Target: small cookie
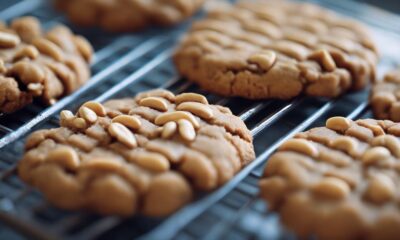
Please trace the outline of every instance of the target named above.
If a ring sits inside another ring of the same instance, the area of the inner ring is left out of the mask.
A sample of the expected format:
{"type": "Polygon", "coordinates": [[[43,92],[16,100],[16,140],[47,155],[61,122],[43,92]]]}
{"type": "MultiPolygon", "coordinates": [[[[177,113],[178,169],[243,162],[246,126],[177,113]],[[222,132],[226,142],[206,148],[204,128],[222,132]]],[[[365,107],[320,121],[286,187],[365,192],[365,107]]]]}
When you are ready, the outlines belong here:
{"type": "Polygon", "coordinates": [[[334,117],[327,120],[326,127],[315,128],[299,134],[282,144],[276,153],[269,158],[260,184],[261,196],[268,202],[270,209],[279,211],[282,222],[301,237],[316,236],[317,239],[397,239],[400,234],[400,191],[398,187],[400,183],[400,124],[387,120],[377,120],[369,119],[353,121],[342,117],[334,117]]]}
{"type": "Polygon", "coordinates": [[[385,76],[383,80],[374,84],[371,90],[370,98],[370,102],[373,111],[376,118],[381,119],[388,119],[393,121],[400,122],[400,69],[389,71],[385,76]]]}
{"type": "Polygon", "coordinates": [[[40,99],[46,104],[52,104],[62,97],[71,93],[78,88],[88,80],[90,76],[89,62],[92,56],[92,47],[83,37],[73,34],[66,26],[57,26],[47,32],[42,32],[40,24],[36,18],[30,17],[24,17],[13,20],[9,27],[0,22],[0,112],[5,113],[13,112],[31,103],[34,98],[40,99]]]}
{"type": "Polygon", "coordinates": [[[189,80],[195,82],[208,91],[227,96],[239,96],[251,99],[263,99],[270,98],[289,99],[304,93],[312,96],[335,97],[349,90],[356,90],[364,88],[369,81],[375,79],[375,67],[377,60],[377,53],[376,48],[370,36],[364,26],[357,22],[343,17],[320,7],[306,3],[294,3],[282,1],[242,1],[235,5],[226,5],[211,10],[206,19],[194,23],[191,30],[183,39],[180,46],[175,55],[174,60],[179,72],[189,80]]]}
{"type": "Polygon", "coordinates": [[[169,214],[191,201],[193,189],[211,191],[231,179],[241,168],[254,159],[255,155],[252,143],[252,136],[241,119],[233,115],[228,108],[209,104],[204,96],[193,93],[185,93],[177,95],[165,90],[154,90],[137,95],[134,99],[124,99],[110,100],[103,105],[95,102],[88,102],[82,105],[75,116],[69,111],[62,111],[60,115],[60,128],[36,131],[27,140],[25,154],[19,165],[19,174],[22,179],[42,191],[48,200],[60,208],[71,209],[87,209],[104,214],[131,215],[137,212],[153,216],[161,216],[169,214]]]}
{"type": "Polygon", "coordinates": [[[166,26],[176,24],[193,15],[203,4],[205,0],[154,0],[107,1],[97,0],[56,0],[58,8],[67,13],[71,21],[78,25],[87,26],[100,26],[108,31],[119,32],[135,31],[150,25],[159,25],[166,26]]]}

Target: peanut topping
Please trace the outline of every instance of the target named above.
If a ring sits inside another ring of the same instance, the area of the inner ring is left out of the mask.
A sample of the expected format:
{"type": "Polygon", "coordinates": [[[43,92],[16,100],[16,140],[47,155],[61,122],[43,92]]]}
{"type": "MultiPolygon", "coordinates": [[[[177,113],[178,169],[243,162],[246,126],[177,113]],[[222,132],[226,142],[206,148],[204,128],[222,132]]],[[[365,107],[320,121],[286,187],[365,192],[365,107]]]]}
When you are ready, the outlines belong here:
{"type": "Polygon", "coordinates": [[[357,154],[356,153],[358,145],[358,144],[356,140],[350,137],[346,136],[341,136],[333,141],[331,145],[334,148],[345,151],[346,152],[351,155],[357,154]]]}
{"type": "Polygon", "coordinates": [[[116,123],[111,123],[108,128],[108,130],[109,134],[125,145],[130,148],[133,148],[137,146],[137,142],[135,137],[133,133],[127,128],[123,125],[115,122],[116,123]]]}
{"type": "Polygon", "coordinates": [[[382,136],[375,137],[371,142],[372,145],[375,146],[385,146],[392,154],[398,158],[400,158],[400,140],[396,137],[392,135],[380,135],[382,136]]]}
{"type": "Polygon", "coordinates": [[[143,106],[155,109],[164,112],[168,110],[168,105],[165,99],[158,97],[146,97],[148,98],[141,99],[139,104],[142,106],[143,106]]]}
{"type": "Polygon", "coordinates": [[[159,172],[163,172],[167,171],[170,167],[170,165],[168,159],[162,155],[157,153],[141,153],[143,154],[139,154],[135,160],[136,163],[141,166],[152,171],[159,172]]]}
{"type": "Polygon", "coordinates": [[[54,43],[46,39],[42,38],[35,38],[32,43],[40,52],[49,56],[55,60],[58,61],[63,61],[64,57],[64,55],[60,48],[54,43]]]}
{"type": "Polygon", "coordinates": [[[162,138],[167,139],[173,136],[177,129],[177,125],[176,122],[170,121],[172,122],[167,122],[162,129],[161,134],[162,138]]]}
{"type": "Polygon", "coordinates": [[[83,129],[87,127],[87,123],[86,123],[85,119],[81,118],[76,118],[74,119],[73,119],[72,123],[74,127],[79,129],[83,129]]]}
{"type": "Polygon", "coordinates": [[[96,122],[98,117],[97,116],[95,112],[89,108],[84,106],[81,106],[79,110],[79,115],[87,121],[87,122],[92,123],[96,122]]]}
{"type": "Polygon", "coordinates": [[[326,197],[334,199],[342,199],[346,197],[350,192],[350,188],[348,184],[344,181],[340,179],[332,177],[326,177],[321,180],[321,181],[317,183],[312,187],[312,191],[316,194],[326,197]]]}
{"type": "Polygon", "coordinates": [[[184,103],[179,104],[176,109],[182,111],[187,111],[192,113],[202,118],[207,120],[213,118],[213,113],[211,108],[207,105],[201,104],[203,103],[193,102],[182,102],[184,103]]]}
{"type": "Polygon", "coordinates": [[[74,114],[70,111],[68,110],[65,110],[61,111],[60,115],[60,119],[63,120],[72,120],[74,118],[74,114]]]}
{"type": "Polygon", "coordinates": [[[194,128],[190,121],[189,121],[185,119],[180,119],[179,121],[178,119],[179,132],[183,139],[187,140],[188,141],[193,141],[195,138],[196,137],[196,133],[194,128]]]}
{"type": "Polygon", "coordinates": [[[86,61],[89,62],[90,62],[91,59],[93,54],[93,50],[92,47],[88,41],[84,38],[80,36],[74,36],[73,39],[74,42],[78,49],[78,50],[86,61]]]}
{"type": "Polygon", "coordinates": [[[12,48],[17,46],[20,42],[21,41],[19,37],[16,35],[10,33],[2,32],[0,30],[0,47],[3,48],[12,48]]]}
{"type": "Polygon", "coordinates": [[[319,50],[318,50],[312,53],[308,56],[308,59],[314,60],[320,63],[322,67],[325,71],[331,72],[335,70],[336,69],[336,65],[332,57],[327,50],[323,49],[319,50]]]}
{"type": "Polygon", "coordinates": [[[91,101],[85,103],[82,105],[90,109],[96,113],[97,115],[102,117],[106,116],[107,113],[106,110],[102,104],[97,102],[91,101]]]}
{"type": "Polygon", "coordinates": [[[60,146],[50,152],[49,153],[46,159],[46,161],[51,162],[55,162],[53,163],[59,164],[68,169],[74,170],[78,167],[80,163],[78,154],[77,153],[72,147],[64,146],[60,146]]]}
{"type": "Polygon", "coordinates": [[[199,123],[196,119],[191,113],[182,111],[177,111],[173,112],[170,112],[159,115],[155,120],[155,123],[158,125],[163,125],[168,122],[173,121],[177,121],[181,119],[185,119],[191,122],[195,128],[198,128],[199,127],[199,123]]]}
{"type": "Polygon", "coordinates": [[[137,117],[129,115],[120,115],[112,119],[112,122],[115,123],[119,123],[129,128],[134,129],[139,129],[141,126],[141,122],[137,117]]]}
{"type": "Polygon", "coordinates": [[[110,159],[104,158],[106,159],[98,158],[93,158],[95,159],[90,159],[90,161],[85,161],[81,164],[81,168],[88,169],[96,170],[111,171],[118,171],[120,170],[122,166],[121,162],[117,161],[113,160],[115,159],[110,159]]]}
{"type": "Polygon", "coordinates": [[[319,153],[317,148],[310,142],[304,139],[289,139],[280,146],[279,150],[284,151],[294,151],[302,153],[306,155],[315,157],[318,156],[319,153]]]}
{"type": "Polygon", "coordinates": [[[326,123],[326,127],[333,130],[337,131],[342,132],[346,131],[351,125],[351,123],[349,119],[342,117],[331,117],[333,118],[329,118],[326,123]]]}
{"type": "Polygon", "coordinates": [[[366,151],[361,158],[363,164],[367,165],[374,164],[382,160],[384,160],[391,157],[391,154],[389,150],[384,147],[378,146],[379,147],[374,147],[366,151]]]}
{"type": "Polygon", "coordinates": [[[39,52],[36,47],[32,46],[26,46],[21,49],[15,54],[13,59],[14,61],[27,57],[31,59],[36,59],[38,57],[39,53],[39,52]]]}
{"type": "Polygon", "coordinates": [[[34,95],[37,96],[41,95],[42,92],[44,87],[43,86],[41,83],[32,83],[28,84],[27,88],[31,93],[32,91],[34,95]]]}
{"type": "Polygon", "coordinates": [[[264,70],[268,70],[272,67],[276,60],[276,53],[273,51],[265,51],[262,53],[258,53],[253,55],[248,59],[249,63],[253,63],[258,65],[259,66],[264,70]]]}
{"type": "Polygon", "coordinates": [[[197,102],[202,103],[208,105],[208,101],[206,97],[202,95],[194,93],[183,93],[178,95],[177,94],[175,101],[176,105],[178,105],[184,102],[197,102]]]}
{"type": "Polygon", "coordinates": [[[373,176],[369,182],[368,187],[365,194],[367,198],[375,203],[379,203],[377,204],[383,203],[390,200],[395,196],[396,188],[396,187],[393,181],[387,176],[383,174],[378,174],[374,176],[373,176]]]}

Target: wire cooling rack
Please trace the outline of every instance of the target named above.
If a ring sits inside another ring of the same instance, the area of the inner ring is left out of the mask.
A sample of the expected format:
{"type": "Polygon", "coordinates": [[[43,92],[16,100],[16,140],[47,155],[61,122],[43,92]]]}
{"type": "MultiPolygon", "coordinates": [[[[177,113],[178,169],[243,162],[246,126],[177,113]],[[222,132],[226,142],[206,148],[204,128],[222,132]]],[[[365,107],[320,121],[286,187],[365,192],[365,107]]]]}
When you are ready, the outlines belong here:
{"type": "MultiPolygon", "coordinates": [[[[282,142],[300,131],[323,124],[328,117],[338,115],[354,118],[362,118],[371,117],[367,102],[368,90],[350,93],[333,100],[304,97],[299,97],[289,101],[272,100],[264,101],[251,101],[238,98],[224,98],[204,92],[195,85],[187,82],[177,74],[171,61],[171,54],[178,39],[190,22],[171,29],[154,29],[134,34],[114,35],[97,30],[81,29],[75,26],[70,26],[74,31],[87,37],[94,46],[96,54],[92,67],[93,76],[90,82],[71,95],[48,108],[36,103],[13,114],[0,116],[0,238],[5,224],[14,230],[6,236],[16,237],[22,233],[30,238],[47,239],[176,239],[289,239],[294,237],[280,225],[278,216],[274,212],[269,212],[265,204],[257,198],[258,192],[258,181],[267,158],[282,142]],[[233,113],[239,116],[245,121],[253,136],[257,158],[224,186],[211,193],[201,193],[197,195],[195,201],[169,217],[163,218],[149,218],[138,216],[126,219],[115,217],[103,217],[84,212],[68,212],[53,207],[44,200],[40,193],[22,183],[16,174],[16,163],[20,159],[25,136],[36,129],[58,127],[58,114],[61,109],[75,110],[81,103],[91,99],[104,101],[112,97],[134,96],[138,92],[160,87],[166,88],[176,93],[190,91],[201,93],[206,95],[210,103],[224,105],[231,108],[233,113]]],[[[382,58],[378,70],[380,77],[386,70],[396,67],[400,62],[400,17],[367,5],[355,2],[342,0],[323,0],[315,2],[337,12],[360,20],[370,25],[380,49],[382,58]]],[[[20,15],[32,15],[38,17],[47,29],[58,23],[70,25],[64,17],[53,10],[46,0],[0,0],[0,19],[7,21],[20,15]]]]}

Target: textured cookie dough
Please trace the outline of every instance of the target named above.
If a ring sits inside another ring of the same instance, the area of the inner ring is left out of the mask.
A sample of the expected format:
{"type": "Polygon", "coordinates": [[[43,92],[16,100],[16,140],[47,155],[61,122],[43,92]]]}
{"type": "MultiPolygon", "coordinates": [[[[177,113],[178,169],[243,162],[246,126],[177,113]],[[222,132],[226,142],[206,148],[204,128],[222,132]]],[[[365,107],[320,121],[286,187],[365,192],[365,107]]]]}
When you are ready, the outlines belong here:
{"type": "Polygon", "coordinates": [[[78,88],[88,80],[90,76],[89,63],[92,56],[92,47],[83,37],[75,35],[67,28],[63,26],[57,26],[47,32],[43,32],[39,22],[36,18],[30,17],[24,17],[13,20],[9,26],[0,21],[0,113],[7,113],[13,112],[31,103],[34,98],[37,98],[46,104],[52,104],[64,96],[69,94],[78,88]]]}
{"type": "Polygon", "coordinates": [[[371,92],[370,98],[370,102],[373,111],[376,118],[381,119],[388,119],[396,122],[400,122],[400,69],[389,71],[382,80],[373,85],[371,92]]]}
{"type": "Polygon", "coordinates": [[[56,2],[59,8],[67,14],[71,21],[79,25],[86,26],[100,26],[108,31],[117,32],[135,31],[150,25],[159,25],[166,26],[176,24],[193,15],[203,4],[206,0],[118,0],[110,1],[98,0],[57,0],[56,2]]]}
{"type": "Polygon", "coordinates": [[[26,152],[19,165],[19,174],[22,179],[42,191],[48,200],[60,208],[71,209],[88,209],[103,214],[131,215],[137,212],[153,216],[162,216],[172,213],[190,201],[194,190],[211,191],[229,180],[244,166],[254,159],[255,155],[253,148],[251,134],[241,119],[233,115],[228,108],[209,104],[204,96],[192,93],[185,93],[177,95],[165,90],[155,90],[137,95],[134,99],[128,98],[108,101],[104,105],[94,102],[88,102],[82,105],[75,116],[71,111],[62,111],[60,115],[60,128],[36,131],[26,140],[26,152]]]}
{"type": "Polygon", "coordinates": [[[262,180],[260,181],[261,195],[267,201],[270,208],[279,212],[283,222],[301,237],[315,236],[320,239],[397,239],[400,235],[400,191],[398,187],[400,183],[400,124],[387,120],[377,120],[369,119],[353,121],[342,117],[334,117],[327,120],[326,127],[315,128],[299,134],[282,144],[276,153],[271,156],[267,163],[262,180]]]}
{"type": "Polygon", "coordinates": [[[189,80],[195,82],[208,91],[227,96],[239,96],[252,99],[261,99],[270,98],[289,99],[303,93],[314,96],[335,97],[349,90],[355,90],[362,89],[371,80],[375,79],[375,67],[377,60],[377,51],[371,37],[365,27],[359,23],[317,6],[306,3],[293,3],[282,1],[242,1],[235,5],[224,5],[211,9],[206,19],[194,23],[190,31],[183,39],[174,57],[176,66],[180,73],[189,80]]]}

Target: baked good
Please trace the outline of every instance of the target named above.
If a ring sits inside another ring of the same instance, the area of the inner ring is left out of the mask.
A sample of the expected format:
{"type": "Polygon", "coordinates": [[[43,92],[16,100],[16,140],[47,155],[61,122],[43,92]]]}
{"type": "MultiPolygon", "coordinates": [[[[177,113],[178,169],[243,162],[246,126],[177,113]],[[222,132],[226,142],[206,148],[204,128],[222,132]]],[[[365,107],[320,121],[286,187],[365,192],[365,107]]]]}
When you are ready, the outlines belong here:
{"type": "Polygon", "coordinates": [[[262,178],[260,182],[261,196],[267,201],[270,208],[279,212],[281,219],[286,226],[302,237],[314,236],[318,239],[397,239],[400,234],[400,191],[398,187],[400,183],[400,124],[387,120],[381,120],[367,119],[354,121],[341,117],[334,117],[327,120],[326,127],[318,127],[298,134],[293,138],[282,144],[276,153],[269,158],[262,178]]]}
{"type": "Polygon", "coordinates": [[[47,32],[43,32],[39,21],[33,17],[22,17],[14,20],[8,26],[0,21],[0,113],[7,113],[13,112],[31,103],[34,98],[37,98],[46,104],[52,104],[62,97],[71,93],[78,88],[88,80],[90,76],[89,63],[92,56],[92,47],[85,38],[73,34],[66,26],[56,26],[47,32]]]}
{"type": "Polygon", "coordinates": [[[224,5],[212,8],[205,19],[194,23],[191,29],[183,39],[175,55],[174,60],[178,71],[189,80],[195,82],[203,88],[214,93],[229,96],[239,96],[251,99],[264,99],[268,98],[289,99],[304,93],[312,96],[335,97],[349,90],[356,90],[364,88],[369,81],[375,79],[375,67],[377,60],[377,50],[366,28],[359,23],[312,4],[281,1],[263,1],[241,1],[235,5],[224,5]]]}
{"type": "Polygon", "coordinates": [[[99,26],[109,31],[116,32],[136,31],[150,25],[158,25],[167,26],[176,24],[191,16],[201,7],[205,0],[117,0],[111,1],[97,0],[56,0],[58,8],[67,13],[70,20],[78,25],[85,26],[99,26]]]}
{"type": "Polygon", "coordinates": [[[372,87],[370,97],[370,103],[375,117],[379,119],[388,119],[393,121],[400,122],[400,69],[389,71],[384,77],[383,80],[375,83],[372,87]]]}
{"type": "Polygon", "coordinates": [[[250,133],[241,119],[233,115],[228,108],[209,104],[203,95],[192,93],[185,93],[177,95],[165,90],[154,90],[139,94],[134,98],[110,100],[103,105],[95,102],[87,102],[80,107],[76,116],[69,111],[62,111],[60,115],[60,128],[40,130],[32,134],[26,141],[26,151],[19,165],[19,174],[22,179],[40,190],[50,202],[61,208],[70,209],[87,209],[104,214],[131,215],[137,212],[152,216],[165,216],[181,207],[192,199],[193,190],[211,191],[229,180],[244,166],[254,159],[254,152],[250,133]]]}

